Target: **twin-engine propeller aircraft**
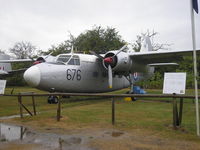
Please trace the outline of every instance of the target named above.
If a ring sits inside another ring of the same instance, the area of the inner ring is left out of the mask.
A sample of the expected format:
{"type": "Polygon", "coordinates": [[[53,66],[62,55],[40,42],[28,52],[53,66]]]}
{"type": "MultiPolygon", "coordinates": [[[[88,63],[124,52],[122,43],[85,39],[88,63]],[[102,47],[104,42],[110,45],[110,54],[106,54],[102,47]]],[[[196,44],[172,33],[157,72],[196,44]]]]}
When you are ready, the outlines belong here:
{"type": "MultiPolygon", "coordinates": [[[[65,54],[61,54],[55,57],[50,55],[43,57],[39,57],[32,67],[29,68],[25,71],[24,76],[25,81],[31,86],[39,89],[51,92],[63,92],[86,93],[93,93],[108,92],[128,87],[134,83],[135,81],[139,81],[140,79],[147,78],[152,76],[154,72],[154,67],[160,65],[178,65],[172,62],[183,57],[181,56],[192,54],[192,50],[183,50],[179,51],[165,50],[152,51],[152,46],[149,37],[143,36],[143,43],[140,52],[136,52],[129,49],[125,44],[121,49],[117,50],[109,51],[105,54],[97,54],[91,51],[92,55],[86,54],[76,54],[72,52],[65,54]],[[132,78],[132,73],[134,75],[132,78]]],[[[54,100],[57,98],[53,98],[53,102],[54,100]]],[[[49,99],[50,103],[52,101],[49,99]]]]}

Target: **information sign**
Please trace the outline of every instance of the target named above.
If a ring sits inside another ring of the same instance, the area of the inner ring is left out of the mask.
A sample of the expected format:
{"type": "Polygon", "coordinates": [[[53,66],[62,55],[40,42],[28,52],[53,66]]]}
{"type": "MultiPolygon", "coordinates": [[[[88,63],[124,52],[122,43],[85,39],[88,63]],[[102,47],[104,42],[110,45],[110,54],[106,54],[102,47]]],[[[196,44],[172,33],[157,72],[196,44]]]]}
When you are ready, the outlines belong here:
{"type": "Polygon", "coordinates": [[[185,94],[186,82],[186,73],[165,73],[164,76],[163,90],[163,94],[174,94],[172,93],[179,94],[185,94]]]}

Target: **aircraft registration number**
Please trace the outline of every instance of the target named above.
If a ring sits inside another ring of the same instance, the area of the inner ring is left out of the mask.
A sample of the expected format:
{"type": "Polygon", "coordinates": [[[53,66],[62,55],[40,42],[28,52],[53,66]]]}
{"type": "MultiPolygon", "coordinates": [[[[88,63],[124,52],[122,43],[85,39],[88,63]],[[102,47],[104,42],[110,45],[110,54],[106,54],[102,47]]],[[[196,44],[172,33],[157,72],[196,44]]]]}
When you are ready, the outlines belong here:
{"type": "Polygon", "coordinates": [[[76,80],[80,81],[81,79],[81,70],[77,69],[79,70],[75,69],[67,69],[66,74],[67,81],[68,80],[76,80]]]}

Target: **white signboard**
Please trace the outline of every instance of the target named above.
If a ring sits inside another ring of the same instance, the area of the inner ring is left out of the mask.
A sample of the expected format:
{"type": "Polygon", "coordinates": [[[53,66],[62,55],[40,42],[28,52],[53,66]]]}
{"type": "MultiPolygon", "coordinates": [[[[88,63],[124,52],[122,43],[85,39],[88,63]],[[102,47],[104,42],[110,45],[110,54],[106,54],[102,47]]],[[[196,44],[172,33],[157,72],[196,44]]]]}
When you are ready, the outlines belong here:
{"type": "Polygon", "coordinates": [[[5,89],[6,85],[6,80],[0,80],[0,94],[4,94],[5,89]]]}
{"type": "Polygon", "coordinates": [[[185,94],[186,82],[186,73],[165,73],[164,76],[163,92],[163,94],[174,94],[172,93],[179,94],[185,94]]]}

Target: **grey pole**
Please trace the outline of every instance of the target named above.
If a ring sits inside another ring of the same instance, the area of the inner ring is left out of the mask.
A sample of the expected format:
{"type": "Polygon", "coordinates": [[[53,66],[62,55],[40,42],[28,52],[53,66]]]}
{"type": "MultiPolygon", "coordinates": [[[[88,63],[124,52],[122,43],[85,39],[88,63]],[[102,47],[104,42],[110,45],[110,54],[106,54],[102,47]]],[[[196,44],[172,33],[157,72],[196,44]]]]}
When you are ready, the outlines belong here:
{"type": "Polygon", "coordinates": [[[196,54],[196,43],[195,28],[194,14],[193,7],[193,2],[194,1],[190,0],[191,14],[191,22],[192,32],[192,36],[193,52],[193,56],[194,70],[194,74],[195,90],[195,97],[196,113],[196,120],[197,136],[199,136],[200,135],[199,132],[199,110],[198,95],[198,89],[197,74],[197,69],[196,54]]]}

